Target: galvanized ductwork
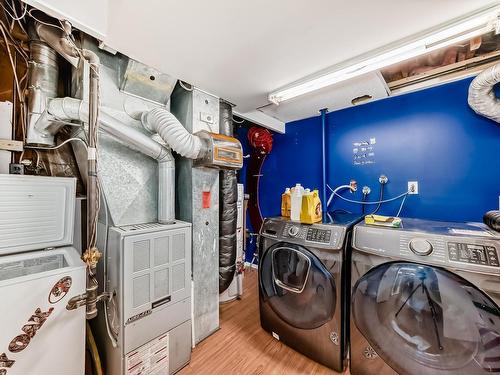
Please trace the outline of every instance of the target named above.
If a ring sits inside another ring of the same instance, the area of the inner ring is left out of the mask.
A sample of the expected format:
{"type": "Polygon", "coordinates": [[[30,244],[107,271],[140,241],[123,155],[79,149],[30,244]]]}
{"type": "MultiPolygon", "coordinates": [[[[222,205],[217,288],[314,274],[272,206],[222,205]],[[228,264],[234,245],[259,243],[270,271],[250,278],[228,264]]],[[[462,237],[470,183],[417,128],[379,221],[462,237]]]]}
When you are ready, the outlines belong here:
{"type": "MultiPolygon", "coordinates": [[[[100,129],[113,137],[128,147],[144,154],[158,161],[158,221],[161,223],[172,223],[175,219],[175,162],[169,149],[155,141],[146,135],[131,127],[127,126],[102,110],[99,117],[100,129]]],[[[88,121],[88,104],[81,100],[73,98],[59,98],[50,100],[48,107],[48,113],[57,119],[66,121],[75,120],[86,122],[88,121]]]]}
{"type": "Polygon", "coordinates": [[[28,101],[28,119],[26,143],[39,145],[50,146],[54,146],[54,136],[60,129],[64,125],[58,124],[51,124],[47,129],[40,128],[37,124],[46,109],[47,100],[51,98],[57,97],[57,93],[59,72],[57,57],[57,53],[49,46],[45,43],[39,40],[30,40],[30,58],[28,70],[28,91],[27,95],[28,101]]]}
{"type": "Polygon", "coordinates": [[[487,69],[478,75],[472,82],[469,89],[468,102],[471,108],[478,114],[486,117],[496,122],[500,122],[500,100],[497,98],[493,89],[494,85],[500,82],[500,63],[487,69]]]}
{"type": "MultiPolygon", "coordinates": [[[[220,170],[220,217],[219,240],[219,293],[223,293],[230,285],[234,277],[236,269],[236,241],[237,219],[237,182],[236,171],[232,170],[220,170]]],[[[220,100],[219,115],[220,113],[220,134],[229,136],[233,136],[233,131],[232,108],[230,104],[220,100]]]]}

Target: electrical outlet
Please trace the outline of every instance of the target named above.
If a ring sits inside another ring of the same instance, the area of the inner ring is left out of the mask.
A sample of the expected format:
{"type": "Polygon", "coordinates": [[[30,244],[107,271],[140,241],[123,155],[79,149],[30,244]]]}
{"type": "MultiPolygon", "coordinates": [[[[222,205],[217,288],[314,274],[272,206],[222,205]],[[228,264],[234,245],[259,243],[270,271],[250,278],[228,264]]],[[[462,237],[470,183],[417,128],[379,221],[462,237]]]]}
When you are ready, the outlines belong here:
{"type": "Polygon", "coordinates": [[[418,194],[418,181],[408,181],[408,194],[412,195],[413,194],[418,194]]]}

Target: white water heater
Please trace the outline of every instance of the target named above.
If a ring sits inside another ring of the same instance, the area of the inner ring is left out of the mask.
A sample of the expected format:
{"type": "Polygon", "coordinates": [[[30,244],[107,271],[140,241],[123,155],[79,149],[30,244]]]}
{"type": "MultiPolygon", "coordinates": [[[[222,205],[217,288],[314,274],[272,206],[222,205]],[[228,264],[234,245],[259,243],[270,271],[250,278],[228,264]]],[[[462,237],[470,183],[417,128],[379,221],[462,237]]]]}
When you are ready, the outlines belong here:
{"type": "Polygon", "coordinates": [[[0,174],[0,375],[51,374],[84,375],[85,335],[85,307],[67,310],[69,300],[85,293],[85,266],[76,250],[72,248],[76,182],[75,178],[62,178],[0,174]]]}

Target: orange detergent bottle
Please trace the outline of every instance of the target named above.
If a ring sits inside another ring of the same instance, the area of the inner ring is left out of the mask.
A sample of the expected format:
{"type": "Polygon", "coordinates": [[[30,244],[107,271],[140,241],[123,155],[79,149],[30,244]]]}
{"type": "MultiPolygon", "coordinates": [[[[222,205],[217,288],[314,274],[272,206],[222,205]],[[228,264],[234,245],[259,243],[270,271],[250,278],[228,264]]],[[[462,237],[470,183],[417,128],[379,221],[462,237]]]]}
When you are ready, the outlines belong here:
{"type": "Polygon", "coordinates": [[[291,214],[291,193],[290,188],[286,188],[285,192],[282,194],[281,209],[281,216],[283,217],[287,217],[289,218],[291,214]]]}

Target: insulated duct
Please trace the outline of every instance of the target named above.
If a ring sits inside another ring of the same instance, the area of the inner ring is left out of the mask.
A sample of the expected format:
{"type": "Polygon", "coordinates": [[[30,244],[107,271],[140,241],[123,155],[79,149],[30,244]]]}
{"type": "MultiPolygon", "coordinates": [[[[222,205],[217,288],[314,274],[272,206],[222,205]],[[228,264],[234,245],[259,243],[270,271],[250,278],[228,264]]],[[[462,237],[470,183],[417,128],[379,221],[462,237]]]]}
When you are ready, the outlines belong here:
{"type": "MultiPolygon", "coordinates": [[[[219,251],[219,293],[223,293],[230,285],[234,277],[236,269],[236,242],[237,220],[237,195],[238,197],[236,171],[232,170],[222,170],[220,173],[220,190],[219,194],[220,204],[219,251]]],[[[233,136],[232,108],[230,104],[220,100],[219,113],[220,124],[219,126],[220,134],[229,136],[233,136]]]]}
{"type": "MultiPolygon", "coordinates": [[[[112,117],[112,116],[101,110],[99,118],[100,129],[113,137],[130,148],[140,152],[158,161],[158,221],[161,223],[169,223],[175,221],[175,162],[170,152],[170,150],[139,131],[124,124],[112,117]]],[[[57,98],[50,101],[48,107],[48,114],[54,117],[58,120],[63,120],[67,121],[74,120],[88,122],[88,105],[84,101],[73,98],[57,98]]]]}
{"type": "Polygon", "coordinates": [[[476,77],[472,82],[469,88],[468,102],[471,108],[478,114],[486,117],[496,122],[500,122],[500,100],[497,98],[493,89],[494,85],[500,82],[500,63],[485,70],[476,77]]]}

